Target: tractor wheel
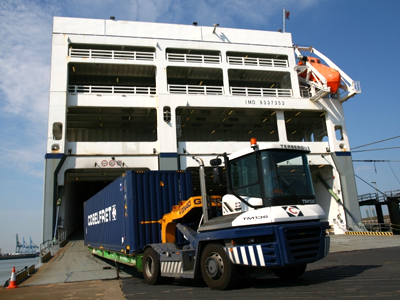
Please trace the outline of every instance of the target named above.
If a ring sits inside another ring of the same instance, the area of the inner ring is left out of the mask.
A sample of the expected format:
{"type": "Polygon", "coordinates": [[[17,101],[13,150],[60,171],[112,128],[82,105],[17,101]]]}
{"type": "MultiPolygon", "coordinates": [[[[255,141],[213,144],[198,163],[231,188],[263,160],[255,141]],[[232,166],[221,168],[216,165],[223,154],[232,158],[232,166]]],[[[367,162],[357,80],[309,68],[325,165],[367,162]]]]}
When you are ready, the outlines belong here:
{"type": "Polygon", "coordinates": [[[218,290],[222,290],[231,288],[236,281],[237,277],[236,267],[231,261],[227,255],[222,245],[218,244],[208,244],[205,248],[202,254],[201,259],[201,268],[202,276],[205,282],[211,289],[218,290]]]}
{"type": "Polygon", "coordinates": [[[145,280],[148,284],[153,285],[160,284],[161,282],[161,276],[160,265],[159,256],[157,252],[152,248],[148,248],[144,251],[143,258],[143,275],[145,280]]]}

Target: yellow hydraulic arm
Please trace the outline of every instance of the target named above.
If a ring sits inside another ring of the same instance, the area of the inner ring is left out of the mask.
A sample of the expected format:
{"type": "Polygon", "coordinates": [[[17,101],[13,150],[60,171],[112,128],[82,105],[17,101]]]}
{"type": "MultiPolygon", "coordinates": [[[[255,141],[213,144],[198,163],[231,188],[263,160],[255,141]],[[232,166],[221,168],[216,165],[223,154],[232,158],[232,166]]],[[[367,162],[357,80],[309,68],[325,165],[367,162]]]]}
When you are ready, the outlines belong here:
{"type": "MultiPolygon", "coordinates": [[[[182,222],[186,220],[191,221],[199,220],[202,214],[202,200],[201,196],[195,196],[197,197],[192,197],[187,200],[181,202],[177,205],[173,205],[171,212],[164,215],[162,219],[157,222],[161,224],[161,229],[162,243],[174,243],[176,238],[176,221],[181,220],[182,222]]],[[[221,206],[221,196],[211,196],[211,206],[221,206]]]]}

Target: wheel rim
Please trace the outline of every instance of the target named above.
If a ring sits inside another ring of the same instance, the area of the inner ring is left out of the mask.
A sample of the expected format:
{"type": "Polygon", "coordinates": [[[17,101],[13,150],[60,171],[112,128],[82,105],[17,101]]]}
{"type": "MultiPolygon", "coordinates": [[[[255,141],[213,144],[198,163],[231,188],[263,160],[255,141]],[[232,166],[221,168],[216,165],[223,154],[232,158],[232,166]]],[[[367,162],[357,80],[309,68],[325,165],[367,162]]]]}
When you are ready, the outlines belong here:
{"type": "Polygon", "coordinates": [[[146,258],[145,265],[145,271],[147,276],[150,277],[153,275],[154,271],[154,263],[153,258],[149,256],[149,257],[146,258]]]}
{"type": "Polygon", "coordinates": [[[205,262],[205,269],[208,276],[214,280],[218,279],[222,276],[224,268],[222,257],[217,253],[216,254],[215,252],[210,254],[207,258],[205,262]]]}

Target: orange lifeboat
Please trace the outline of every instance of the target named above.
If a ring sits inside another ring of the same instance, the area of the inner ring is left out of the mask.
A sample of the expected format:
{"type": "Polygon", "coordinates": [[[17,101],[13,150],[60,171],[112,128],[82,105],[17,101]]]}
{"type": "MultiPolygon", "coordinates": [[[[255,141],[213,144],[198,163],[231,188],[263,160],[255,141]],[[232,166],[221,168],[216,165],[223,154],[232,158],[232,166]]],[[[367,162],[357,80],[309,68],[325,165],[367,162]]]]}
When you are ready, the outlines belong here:
{"type": "MultiPolygon", "coordinates": [[[[341,77],[339,72],[338,71],[323,64],[322,64],[320,59],[313,57],[307,57],[307,61],[327,80],[327,84],[330,88],[330,92],[332,93],[336,93],[340,85],[341,81],[341,77]]],[[[310,75],[309,79],[315,82],[319,81],[311,74],[310,75]]],[[[298,65],[301,66],[301,65],[305,65],[304,59],[299,61],[298,65]]],[[[304,73],[302,73],[298,75],[304,78],[306,77],[306,71],[302,72],[304,73]]]]}

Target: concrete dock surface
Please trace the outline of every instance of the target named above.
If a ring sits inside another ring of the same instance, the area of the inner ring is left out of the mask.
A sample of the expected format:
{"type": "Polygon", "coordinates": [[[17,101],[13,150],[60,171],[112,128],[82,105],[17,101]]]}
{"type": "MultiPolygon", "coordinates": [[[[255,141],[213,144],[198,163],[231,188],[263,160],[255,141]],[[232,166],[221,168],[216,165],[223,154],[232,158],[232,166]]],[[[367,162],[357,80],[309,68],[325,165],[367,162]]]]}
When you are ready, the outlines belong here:
{"type": "Polygon", "coordinates": [[[116,279],[117,275],[116,268],[93,256],[84,245],[83,240],[73,240],[64,247],[59,250],[48,262],[39,267],[39,268],[35,274],[21,284],[20,286],[26,286],[61,283],[67,283],[87,280],[108,279],[116,279]]]}
{"type": "Polygon", "coordinates": [[[89,281],[73,282],[62,284],[50,284],[30,286],[20,285],[20,288],[14,289],[0,289],[0,299],[9,300],[25,299],[36,300],[41,300],[45,299],[47,300],[78,299],[93,299],[116,300],[125,299],[119,284],[119,280],[91,280],[89,281]]]}
{"type": "MultiPolygon", "coordinates": [[[[120,286],[120,282],[119,278],[126,278],[132,276],[132,271],[117,270],[114,263],[100,259],[91,255],[84,245],[82,240],[73,240],[55,254],[50,261],[42,265],[32,276],[22,283],[20,283],[18,289],[8,289],[0,288],[0,299],[44,299],[48,300],[53,299],[125,299],[120,286]]],[[[400,236],[374,236],[352,235],[332,235],[331,240],[330,253],[361,250],[394,247],[400,247],[400,236]]]]}
{"type": "Polygon", "coordinates": [[[400,247],[400,235],[387,236],[373,235],[332,235],[331,237],[330,253],[339,252],[361,250],[374,249],[392,247],[400,247]]]}

